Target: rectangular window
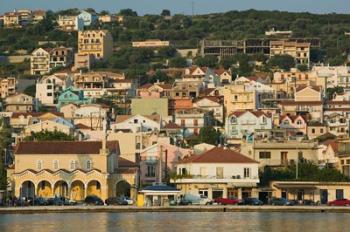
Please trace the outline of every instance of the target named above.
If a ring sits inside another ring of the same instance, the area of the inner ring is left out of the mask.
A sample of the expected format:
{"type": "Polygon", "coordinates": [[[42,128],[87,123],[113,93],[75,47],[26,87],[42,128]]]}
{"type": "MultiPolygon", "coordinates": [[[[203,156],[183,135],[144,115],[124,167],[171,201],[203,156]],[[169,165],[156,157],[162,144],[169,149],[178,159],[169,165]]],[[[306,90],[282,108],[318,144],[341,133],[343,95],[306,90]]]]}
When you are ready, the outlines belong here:
{"type": "Polygon", "coordinates": [[[244,168],[244,178],[250,178],[251,170],[250,168],[244,168]]]}
{"type": "Polygon", "coordinates": [[[200,167],[200,176],[202,177],[206,177],[207,175],[207,168],[205,167],[200,167]]]}
{"type": "Polygon", "coordinates": [[[149,177],[155,177],[155,165],[147,165],[147,171],[146,176],[149,177]]]}
{"type": "Polygon", "coordinates": [[[181,119],[181,126],[185,126],[185,120],[183,119],[181,119]]]}
{"type": "Polygon", "coordinates": [[[344,199],[344,194],[343,189],[336,189],[336,197],[337,201],[339,199],[344,199]]]}
{"type": "Polygon", "coordinates": [[[263,151],[265,152],[259,152],[259,158],[262,159],[270,159],[271,157],[271,152],[263,151]]]}
{"type": "Polygon", "coordinates": [[[219,179],[223,179],[223,167],[216,167],[216,178],[219,179]]]}

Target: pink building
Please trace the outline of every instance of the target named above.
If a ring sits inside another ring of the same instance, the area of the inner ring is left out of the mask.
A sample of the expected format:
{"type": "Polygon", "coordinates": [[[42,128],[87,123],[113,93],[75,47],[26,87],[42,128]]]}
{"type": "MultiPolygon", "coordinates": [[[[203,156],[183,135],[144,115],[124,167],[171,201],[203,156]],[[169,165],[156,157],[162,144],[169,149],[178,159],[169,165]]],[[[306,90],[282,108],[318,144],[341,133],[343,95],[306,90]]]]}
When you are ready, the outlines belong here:
{"type": "Polygon", "coordinates": [[[283,129],[287,129],[287,132],[291,135],[300,135],[298,136],[306,135],[307,133],[307,120],[304,116],[298,115],[293,116],[289,115],[282,115],[280,118],[280,122],[279,127],[283,129]]]}
{"type": "Polygon", "coordinates": [[[162,181],[166,178],[175,167],[178,161],[179,160],[188,155],[192,154],[192,150],[188,149],[184,149],[170,144],[165,142],[161,142],[148,147],[141,152],[140,156],[141,160],[140,165],[140,177],[142,185],[149,184],[154,182],[159,181],[159,168],[160,164],[159,162],[161,151],[162,149],[162,181]]]}

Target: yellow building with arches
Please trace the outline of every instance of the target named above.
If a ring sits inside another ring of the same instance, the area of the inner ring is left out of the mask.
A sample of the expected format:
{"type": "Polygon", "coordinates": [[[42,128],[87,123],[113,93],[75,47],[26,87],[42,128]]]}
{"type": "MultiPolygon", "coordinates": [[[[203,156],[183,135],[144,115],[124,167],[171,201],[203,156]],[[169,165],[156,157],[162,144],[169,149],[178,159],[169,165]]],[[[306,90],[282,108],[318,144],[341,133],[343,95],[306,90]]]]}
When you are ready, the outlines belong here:
{"type": "Polygon", "coordinates": [[[15,157],[14,168],[10,177],[12,184],[13,194],[17,197],[25,197],[29,198],[40,197],[46,198],[55,197],[65,197],[73,200],[80,201],[84,200],[87,195],[95,195],[104,200],[110,197],[122,195],[134,198],[136,192],[135,183],[137,171],[137,166],[132,162],[120,157],[119,145],[118,141],[106,141],[64,141],[24,142],[19,143],[14,152],[15,157]]]}

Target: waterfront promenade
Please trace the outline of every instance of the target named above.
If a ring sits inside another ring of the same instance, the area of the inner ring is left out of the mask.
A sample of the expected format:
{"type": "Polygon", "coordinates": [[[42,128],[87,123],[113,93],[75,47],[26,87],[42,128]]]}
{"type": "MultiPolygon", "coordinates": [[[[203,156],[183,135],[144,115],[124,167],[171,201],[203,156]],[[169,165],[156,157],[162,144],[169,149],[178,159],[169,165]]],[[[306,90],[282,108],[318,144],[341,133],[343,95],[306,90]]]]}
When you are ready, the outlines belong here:
{"type": "Polygon", "coordinates": [[[0,208],[0,214],[20,214],[43,213],[83,213],[110,212],[299,212],[318,213],[322,212],[333,213],[350,213],[350,207],[342,207],[320,206],[182,206],[160,207],[147,207],[125,206],[87,206],[81,205],[79,206],[39,206],[17,207],[4,207],[0,208]]]}

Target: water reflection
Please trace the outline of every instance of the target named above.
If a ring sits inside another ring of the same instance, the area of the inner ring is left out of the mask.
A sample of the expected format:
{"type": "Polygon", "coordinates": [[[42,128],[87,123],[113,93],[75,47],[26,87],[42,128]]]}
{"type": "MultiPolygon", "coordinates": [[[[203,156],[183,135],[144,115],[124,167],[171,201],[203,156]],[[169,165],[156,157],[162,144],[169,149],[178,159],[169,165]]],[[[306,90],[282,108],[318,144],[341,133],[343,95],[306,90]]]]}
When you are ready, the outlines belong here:
{"type": "Polygon", "coordinates": [[[0,232],[54,232],[58,231],[63,232],[67,231],[86,232],[91,232],[96,231],[100,232],[123,231],[151,231],[155,232],[166,231],[189,231],[194,232],[213,231],[230,231],[241,232],[258,231],[267,232],[282,231],[286,232],[303,231],[315,231],[320,232],[327,231],[346,231],[350,226],[349,214],[323,213],[277,213],[255,212],[209,213],[204,212],[196,213],[171,213],[166,212],[162,213],[74,213],[52,214],[16,214],[0,215],[0,232]]]}

